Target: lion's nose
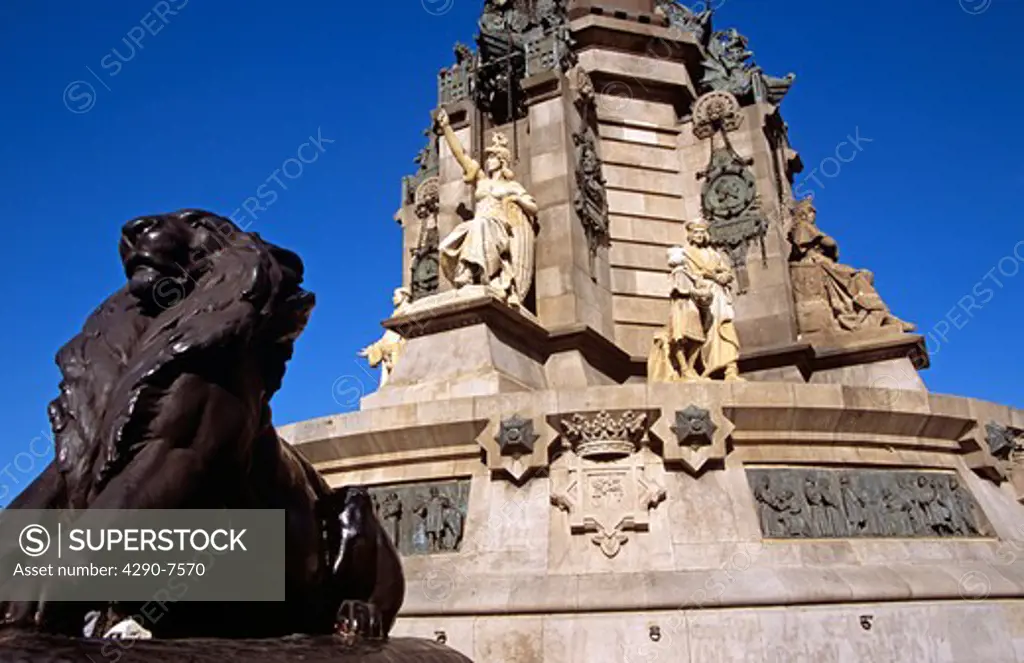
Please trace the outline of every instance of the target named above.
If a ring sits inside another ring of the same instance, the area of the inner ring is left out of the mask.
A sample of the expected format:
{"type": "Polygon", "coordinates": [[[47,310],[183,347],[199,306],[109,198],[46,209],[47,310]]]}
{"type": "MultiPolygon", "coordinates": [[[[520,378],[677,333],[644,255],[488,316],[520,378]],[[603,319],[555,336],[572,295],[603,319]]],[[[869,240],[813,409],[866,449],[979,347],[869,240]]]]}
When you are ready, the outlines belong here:
{"type": "Polygon", "coordinates": [[[140,237],[153,227],[156,223],[156,219],[152,217],[139,217],[125,224],[122,231],[125,238],[134,243],[140,237]]]}

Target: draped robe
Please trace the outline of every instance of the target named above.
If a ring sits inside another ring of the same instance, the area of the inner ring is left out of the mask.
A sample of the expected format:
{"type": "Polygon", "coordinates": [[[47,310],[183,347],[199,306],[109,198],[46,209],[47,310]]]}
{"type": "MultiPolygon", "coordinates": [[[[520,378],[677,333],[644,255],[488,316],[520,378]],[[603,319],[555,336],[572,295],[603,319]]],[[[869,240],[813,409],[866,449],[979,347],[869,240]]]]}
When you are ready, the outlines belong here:
{"type": "MultiPolygon", "coordinates": [[[[701,357],[704,377],[709,377],[736,362],[739,356],[739,342],[734,323],[735,317],[732,295],[729,289],[712,279],[716,273],[732,271],[728,260],[714,248],[689,245],[683,251],[684,262],[672,271],[672,300],[668,334],[678,349],[686,342],[697,342],[702,344],[701,357]]],[[[680,348],[678,359],[685,363],[680,348]]]]}

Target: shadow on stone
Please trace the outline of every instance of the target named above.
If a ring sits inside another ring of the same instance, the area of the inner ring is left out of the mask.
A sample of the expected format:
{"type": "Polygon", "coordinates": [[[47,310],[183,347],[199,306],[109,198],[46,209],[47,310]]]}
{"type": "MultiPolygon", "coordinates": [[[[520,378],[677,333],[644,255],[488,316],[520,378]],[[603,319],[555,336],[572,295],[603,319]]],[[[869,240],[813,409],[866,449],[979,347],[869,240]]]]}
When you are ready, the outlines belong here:
{"type": "Polygon", "coordinates": [[[401,638],[378,642],[362,641],[348,646],[340,636],[297,637],[273,639],[240,639],[122,640],[70,638],[36,633],[14,632],[0,637],[0,660],[39,663],[74,663],[107,660],[122,663],[159,663],[163,662],[188,663],[230,663],[236,661],[250,663],[297,661],[312,663],[343,661],[358,661],[362,663],[463,663],[471,660],[447,646],[427,640],[401,638]]]}

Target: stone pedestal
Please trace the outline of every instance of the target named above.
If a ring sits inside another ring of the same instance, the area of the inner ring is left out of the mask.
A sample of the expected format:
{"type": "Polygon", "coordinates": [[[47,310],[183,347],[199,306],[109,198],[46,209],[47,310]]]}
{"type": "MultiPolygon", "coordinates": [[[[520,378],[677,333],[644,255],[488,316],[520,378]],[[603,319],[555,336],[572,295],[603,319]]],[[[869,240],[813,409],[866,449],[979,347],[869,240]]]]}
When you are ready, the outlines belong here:
{"type": "MultiPolygon", "coordinates": [[[[335,485],[368,485],[373,495],[398,493],[406,505],[398,535],[408,587],[394,635],[438,639],[475,660],[523,663],[588,663],[592,661],[942,661],[952,663],[1011,660],[1024,616],[1024,508],[1020,504],[1024,412],[992,403],[914,391],[818,384],[708,382],[526,391],[397,405],[303,422],[279,431],[335,485]],[[445,545],[435,551],[422,543],[424,520],[407,494],[448,495],[445,545]]],[[[505,317],[482,322],[496,338],[505,317]]]]}
{"type": "Polygon", "coordinates": [[[625,381],[631,369],[629,358],[609,341],[584,325],[565,325],[549,331],[528,311],[512,308],[502,302],[497,292],[486,286],[467,286],[421,299],[382,324],[407,338],[407,345],[387,384],[376,393],[361,400],[363,409],[434,400],[556,388],[574,388],[615,384],[625,381]]]}

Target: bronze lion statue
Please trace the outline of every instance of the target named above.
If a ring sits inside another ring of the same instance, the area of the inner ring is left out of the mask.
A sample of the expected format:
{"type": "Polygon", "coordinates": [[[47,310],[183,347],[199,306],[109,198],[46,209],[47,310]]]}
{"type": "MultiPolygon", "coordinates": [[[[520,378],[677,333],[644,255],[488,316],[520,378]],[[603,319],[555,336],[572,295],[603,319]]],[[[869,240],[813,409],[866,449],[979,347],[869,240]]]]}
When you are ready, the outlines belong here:
{"type": "MultiPolygon", "coordinates": [[[[362,488],[332,490],[311,465],[275,434],[269,402],[281,383],[297,337],[303,332],[314,306],[315,296],[302,288],[304,264],[297,255],[242,230],[228,220],[198,209],[137,218],[123,226],[119,249],[128,283],[103,302],[88,318],[81,332],[59,350],[56,360],[63,376],[59,396],[48,406],[55,442],[55,460],[7,507],[14,509],[286,509],[286,603],[189,603],[168,611],[157,624],[143,624],[157,637],[272,637],[297,633],[332,634],[342,601],[369,603],[387,633],[401,605],[405,588],[399,557],[375,516],[368,496],[362,488]]],[[[47,603],[41,595],[39,602],[2,604],[4,626],[79,636],[87,613],[97,610],[123,616],[135,614],[132,604],[47,603]]]]}

